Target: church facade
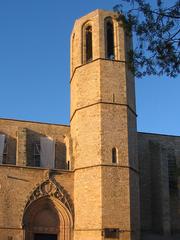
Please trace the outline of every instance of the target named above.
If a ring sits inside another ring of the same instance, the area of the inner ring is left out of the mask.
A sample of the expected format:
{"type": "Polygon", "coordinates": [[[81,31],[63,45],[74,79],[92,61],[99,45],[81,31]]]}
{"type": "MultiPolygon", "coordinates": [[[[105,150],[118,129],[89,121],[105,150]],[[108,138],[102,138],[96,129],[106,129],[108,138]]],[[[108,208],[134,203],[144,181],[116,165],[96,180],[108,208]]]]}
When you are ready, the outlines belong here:
{"type": "Polygon", "coordinates": [[[152,235],[167,236],[171,238],[180,232],[180,179],[179,175],[180,163],[180,137],[137,132],[136,124],[135,87],[134,79],[127,65],[127,54],[132,45],[131,38],[125,32],[116,15],[112,12],[96,10],[75,22],[71,37],[71,74],[70,78],[71,92],[71,103],[70,126],[8,119],[0,119],[0,240],[7,240],[124,240],[156,239],[152,235]]]}

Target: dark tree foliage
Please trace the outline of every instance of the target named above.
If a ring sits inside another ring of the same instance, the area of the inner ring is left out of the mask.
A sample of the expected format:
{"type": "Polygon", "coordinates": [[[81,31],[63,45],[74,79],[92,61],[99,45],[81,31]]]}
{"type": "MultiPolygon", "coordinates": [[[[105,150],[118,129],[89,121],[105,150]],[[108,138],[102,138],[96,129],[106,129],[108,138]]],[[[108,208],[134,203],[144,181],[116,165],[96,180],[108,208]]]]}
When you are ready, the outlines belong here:
{"type": "MultiPolygon", "coordinates": [[[[140,77],[147,75],[160,75],[164,74],[168,76],[173,77],[177,76],[180,71],[180,53],[179,49],[180,45],[180,28],[179,24],[180,16],[180,2],[179,0],[170,6],[165,6],[165,1],[157,0],[157,4],[153,6],[145,0],[122,0],[120,1],[126,5],[120,4],[115,6],[114,11],[118,13],[118,19],[124,26],[127,32],[133,34],[135,38],[134,45],[134,50],[129,50],[129,65],[135,76],[140,77]]],[[[169,5],[172,1],[167,0],[169,5]]]]}

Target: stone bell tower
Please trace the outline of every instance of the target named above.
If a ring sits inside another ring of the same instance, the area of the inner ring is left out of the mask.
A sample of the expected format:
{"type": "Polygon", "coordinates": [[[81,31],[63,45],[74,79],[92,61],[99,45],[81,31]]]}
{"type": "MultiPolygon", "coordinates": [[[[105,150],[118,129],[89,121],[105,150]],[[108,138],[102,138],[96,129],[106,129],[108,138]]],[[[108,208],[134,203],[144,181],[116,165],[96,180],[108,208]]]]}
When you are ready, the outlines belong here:
{"type": "Polygon", "coordinates": [[[128,68],[126,63],[127,51],[131,46],[131,40],[125,33],[121,25],[116,19],[115,13],[101,10],[96,10],[91,13],[81,18],[76,21],[72,32],[71,43],[71,120],[72,158],[72,169],[74,169],[74,201],[75,211],[74,240],[98,240],[106,239],[139,240],[139,176],[137,155],[135,93],[134,79],[128,68]]]}

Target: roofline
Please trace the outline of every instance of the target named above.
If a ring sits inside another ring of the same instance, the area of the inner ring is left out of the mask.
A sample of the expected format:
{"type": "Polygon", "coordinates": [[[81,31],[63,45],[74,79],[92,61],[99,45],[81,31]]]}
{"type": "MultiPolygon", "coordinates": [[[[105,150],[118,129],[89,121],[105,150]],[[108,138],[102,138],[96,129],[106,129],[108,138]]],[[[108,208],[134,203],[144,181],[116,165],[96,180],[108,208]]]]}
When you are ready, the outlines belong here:
{"type": "Polygon", "coordinates": [[[180,139],[180,136],[178,135],[165,134],[155,133],[141,132],[138,131],[137,133],[149,135],[156,135],[160,136],[173,137],[179,137],[180,139]]]}
{"type": "Polygon", "coordinates": [[[91,16],[94,12],[94,15],[96,13],[105,12],[103,13],[116,14],[114,15],[118,14],[114,11],[112,10],[114,9],[109,10],[98,8],[96,9],[95,9],[90,12],[88,12],[82,16],[78,17],[75,21],[74,24],[75,26],[76,21],[77,21],[85,17],[91,16]]]}
{"type": "Polygon", "coordinates": [[[70,127],[70,125],[66,124],[59,124],[55,123],[43,122],[38,121],[26,120],[19,119],[7,118],[1,118],[0,116],[0,120],[4,120],[7,121],[5,120],[10,121],[21,122],[34,123],[41,124],[54,125],[59,126],[70,127]]]}
{"type": "MultiPolygon", "coordinates": [[[[8,118],[1,118],[0,116],[0,120],[20,122],[34,123],[41,124],[54,125],[59,126],[70,127],[70,125],[66,124],[60,124],[54,123],[44,122],[29,120],[18,119],[8,118]]],[[[139,134],[152,135],[164,136],[171,137],[180,137],[180,135],[163,134],[159,133],[151,133],[138,131],[137,133],[139,134]]]]}

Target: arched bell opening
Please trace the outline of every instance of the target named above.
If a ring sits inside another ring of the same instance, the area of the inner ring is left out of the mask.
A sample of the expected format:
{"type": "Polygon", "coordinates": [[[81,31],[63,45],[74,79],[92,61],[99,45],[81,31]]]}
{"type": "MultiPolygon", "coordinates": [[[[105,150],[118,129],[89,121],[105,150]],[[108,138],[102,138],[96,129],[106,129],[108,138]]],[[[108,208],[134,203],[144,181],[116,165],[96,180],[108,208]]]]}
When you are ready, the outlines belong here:
{"type": "Polygon", "coordinates": [[[25,211],[23,218],[23,226],[25,233],[25,240],[71,240],[72,238],[72,221],[71,216],[67,208],[58,200],[52,197],[46,196],[36,200],[29,205],[25,211]]]}
{"type": "Polygon", "coordinates": [[[83,47],[82,50],[82,63],[85,64],[91,62],[93,59],[93,29],[92,22],[89,21],[85,23],[82,27],[82,44],[83,42],[82,47],[83,47]]]}
{"type": "Polygon", "coordinates": [[[113,21],[111,17],[107,17],[105,20],[105,57],[110,60],[114,60],[115,58],[115,51],[114,34],[114,25],[113,21]]]}

